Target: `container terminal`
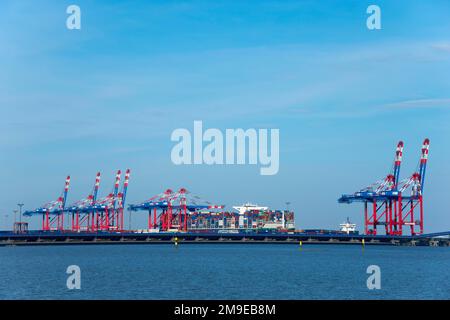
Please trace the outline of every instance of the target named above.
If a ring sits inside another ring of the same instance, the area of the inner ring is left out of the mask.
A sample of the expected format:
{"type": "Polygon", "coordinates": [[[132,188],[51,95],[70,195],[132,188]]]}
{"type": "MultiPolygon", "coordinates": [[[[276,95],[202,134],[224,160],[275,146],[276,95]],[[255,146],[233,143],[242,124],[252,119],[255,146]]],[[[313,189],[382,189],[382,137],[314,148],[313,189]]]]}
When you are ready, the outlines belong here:
{"type": "Polygon", "coordinates": [[[225,205],[212,203],[192,193],[183,187],[176,191],[168,189],[140,203],[126,205],[127,191],[131,173],[130,169],[126,170],[122,186],[121,181],[122,172],[118,170],[115,176],[115,181],[111,192],[102,198],[98,197],[101,178],[100,172],[96,174],[94,185],[90,193],[84,198],[68,205],[66,203],[68,197],[71,178],[67,176],[61,196],[36,209],[23,212],[24,217],[39,217],[41,221],[41,230],[28,230],[28,222],[15,222],[13,230],[0,232],[0,245],[99,244],[138,243],[293,243],[298,245],[303,243],[413,245],[449,246],[450,231],[430,234],[424,234],[424,200],[423,195],[426,169],[430,141],[426,138],[422,145],[419,163],[415,172],[405,179],[399,180],[404,146],[402,141],[398,142],[391,172],[384,178],[352,194],[344,194],[338,199],[338,203],[363,203],[364,211],[364,234],[360,234],[349,220],[341,225],[339,230],[325,230],[321,229],[295,230],[294,212],[287,210],[272,210],[267,207],[248,203],[224,211],[225,205]],[[148,218],[147,226],[136,230],[127,230],[124,226],[124,212],[126,208],[130,214],[145,214],[148,218]]]}

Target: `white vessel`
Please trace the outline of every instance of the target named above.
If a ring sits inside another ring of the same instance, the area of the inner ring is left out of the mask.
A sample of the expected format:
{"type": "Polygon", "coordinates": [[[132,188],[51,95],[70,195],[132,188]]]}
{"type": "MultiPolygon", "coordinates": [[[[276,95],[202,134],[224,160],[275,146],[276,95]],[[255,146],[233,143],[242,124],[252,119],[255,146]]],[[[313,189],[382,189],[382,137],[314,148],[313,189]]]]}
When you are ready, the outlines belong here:
{"type": "Polygon", "coordinates": [[[347,216],[347,221],[344,223],[340,224],[340,231],[344,232],[348,234],[353,233],[356,231],[356,224],[351,223],[348,217],[347,216]]]}

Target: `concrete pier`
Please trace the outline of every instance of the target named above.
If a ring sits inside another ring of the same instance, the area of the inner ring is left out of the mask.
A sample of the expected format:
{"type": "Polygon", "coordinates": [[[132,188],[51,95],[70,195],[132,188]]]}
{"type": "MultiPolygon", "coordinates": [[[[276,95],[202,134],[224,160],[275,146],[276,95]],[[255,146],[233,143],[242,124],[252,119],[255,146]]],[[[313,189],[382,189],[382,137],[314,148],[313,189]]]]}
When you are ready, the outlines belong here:
{"type": "Polygon", "coordinates": [[[361,245],[361,244],[370,245],[413,246],[450,246],[450,240],[448,237],[406,236],[362,235],[322,234],[313,235],[297,233],[293,234],[283,233],[187,233],[180,232],[176,233],[163,232],[155,233],[115,232],[82,233],[62,232],[31,232],[18,234],[11,232],[0,232],[0,246],[21,245],[78,245],[101,244],[157,244],[168,243],[173,244],[175,237],[180,245],[185,244],[194,243],[198,244],[207,243],[221,244],[225,243],[248,244],[293,244],[297,245],[300,241],[305,244],[318,244],[361,245]]]}

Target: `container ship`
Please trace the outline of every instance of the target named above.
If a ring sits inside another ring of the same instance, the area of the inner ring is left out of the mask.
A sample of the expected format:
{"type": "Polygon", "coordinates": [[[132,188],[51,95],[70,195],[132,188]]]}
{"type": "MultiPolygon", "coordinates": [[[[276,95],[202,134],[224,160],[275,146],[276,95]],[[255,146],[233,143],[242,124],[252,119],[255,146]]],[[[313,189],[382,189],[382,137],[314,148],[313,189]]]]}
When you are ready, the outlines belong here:
{"type": "Polygon", "coordinates": [[[188,215],[188,230],[191,232],[203,232],[201,231],[224,233],[257,232],[295,232],[294,212],[287,210],[272,210],[265,206],[259,206],[255,204],[246,203],[242,205],[233,207],[234,211],[224,211],[218,212],[207,210],[201,210],[197,212],[193,212],[188,215]]]}

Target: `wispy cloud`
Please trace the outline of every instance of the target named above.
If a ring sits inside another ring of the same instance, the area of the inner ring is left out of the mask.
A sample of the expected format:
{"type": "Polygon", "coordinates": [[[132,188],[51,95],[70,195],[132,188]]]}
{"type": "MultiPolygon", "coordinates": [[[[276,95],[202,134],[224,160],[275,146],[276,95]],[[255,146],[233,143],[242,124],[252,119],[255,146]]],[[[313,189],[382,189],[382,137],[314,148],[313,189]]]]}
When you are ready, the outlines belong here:
{"type": "Polygon", "coordinates": [[[436,108],[450,108],[450,98],[434,98],[429,99],[423,99],[407,100],[386,104],[382,107],[389,109],[413,109],[436,108]]]}
{"type": "Polygon", "coordinates": [[[433,48],[439,50],[439,51],[443,51],[449,53],[450,53],[450,42],[437,42],[432,45],[433,48]]]}

